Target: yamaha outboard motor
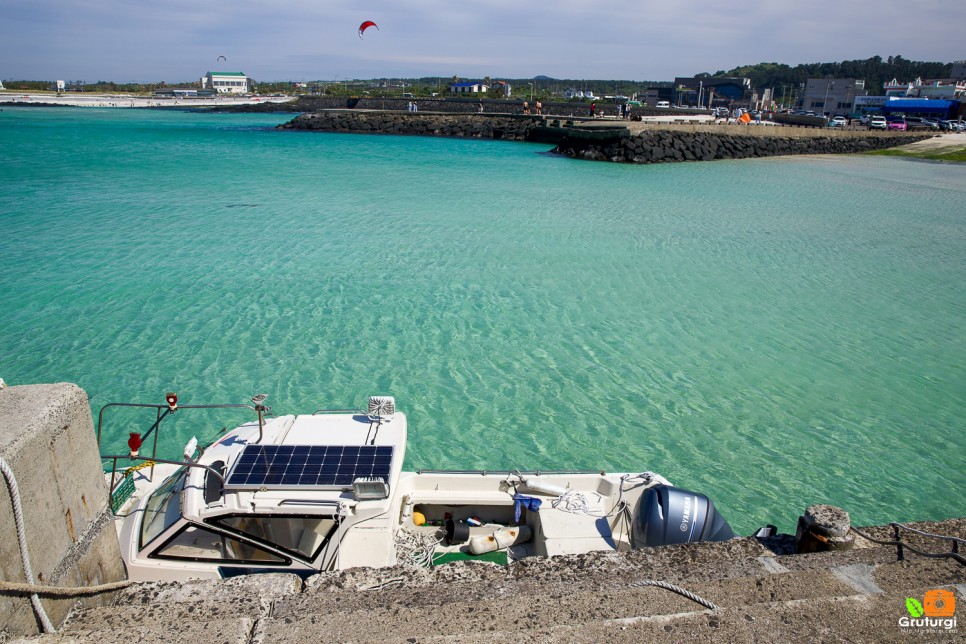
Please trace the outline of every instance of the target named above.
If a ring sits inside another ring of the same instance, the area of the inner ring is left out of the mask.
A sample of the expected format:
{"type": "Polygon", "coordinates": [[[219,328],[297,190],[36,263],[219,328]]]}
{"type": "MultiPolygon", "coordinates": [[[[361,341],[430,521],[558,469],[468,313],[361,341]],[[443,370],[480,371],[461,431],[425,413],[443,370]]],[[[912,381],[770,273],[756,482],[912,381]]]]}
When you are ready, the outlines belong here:
{"type": "Polygon", "coordinates": [[[659,484],[645,491],[641,497],[634,513],[632,527],[632,548],[637,548],[705,541],[724,541],[735,536],[727,522],[715,509],[713,502],[703,495],[667,485],[659,484]]]}

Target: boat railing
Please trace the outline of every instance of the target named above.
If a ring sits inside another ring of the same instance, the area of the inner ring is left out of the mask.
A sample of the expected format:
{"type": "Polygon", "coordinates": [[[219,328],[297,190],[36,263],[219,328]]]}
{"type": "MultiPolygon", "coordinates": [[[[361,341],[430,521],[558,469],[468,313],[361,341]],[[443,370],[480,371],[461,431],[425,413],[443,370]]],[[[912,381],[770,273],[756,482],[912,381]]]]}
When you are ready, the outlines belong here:
{"type": "Polygon", "coordinates": [[[444,474],[477,475],[485,476],[490,475],[504,475],[509,476],[530,475],[534,476],[551,475],[595,475],[606,476],[607,472],[598,470],[578,470],[574,469],[554,470],[505,470],[501,469],[495,470],[457,470],[435,469],[417,469],[416,474],[444,474]]]}
{"type": "Polygon", "coordinates": [[[107,409],[117,407],[140,408],[153,408],[157,412],[155,421],[151,426],[141,437],[142,442],[155,433],[154,451],[156,450],[157,436],[160,424],[165,418],[176,411],[191,409],[213,409],[236,408],[246,408],[258,413],[257,405],[243,404],[245,403],[233,404],[186,405],[154,404],[132,403],[108,403],[102,407],[98,415],[97,438],[98,447],[100,447],[104,414],[107,409]]]}
{"type": "Polygon", "coordinates": [[[191,461],[168,461],[157,457],[158,438],[162,421],[170,415],[182,410],[246,408],[256,412],[259,423],[259,443],[261,438],[264,415],[271,408],[263,405],[264,394],[252,398],[252,404],[238,403],[191,405],[179,405],[175,393],[167,393],[165,404],[131,403],[108,403],[101,408],[98,417],[96,440],[100,449],[106,410],[117,408],[138,408],[155,410],[155,420],[144,433],[137,433],[136,444],[132,444],[135,432],[128,444],[132,451],[130,455],[101,455],[102,461],[112,460],[111,472],[110,505],[115,512],[134,492],[133,474],[139,469],[150,466],[149,480],[153,479],[155,463],[172,463],[180,465],[193,465],[191,461]],[[127,468],[125,473],[117,480],[117,463],[120,458],[143,461],[138,465],[127,468]],[[153,435],[149,456],[138,455],[139,448],[153,435]]]}
{"type": "Polygon", "coordinates": [[[327,414],[343,414],[348,413],[366,415],[365,411],[357,409],[320,409],[315,411],[312,415],[327,414]]]}
{"type": "Polygon", "coordinates": [[[105,460],[112,459],[111,479],[108,502],[112,513],[116,514],[134,491],[134,486],[131,475],[137,468],[128,468],[122,478],[116,481],[117,463],[119,459],[137,460],[142,461],[142,465],[150,465],[153,471],[153,466],[159,463],[176,465],[184,467],[192,467],[204,469],[213,474],[224,484],[225,480],[223,473],[211,466],[205,465],[188,460],[181,461],[151,457],[133,456],[129,454],[123,455],[102,455],[101,458],[105,460]],[[115,483],[119,484],[115,490],[115,483]]]}

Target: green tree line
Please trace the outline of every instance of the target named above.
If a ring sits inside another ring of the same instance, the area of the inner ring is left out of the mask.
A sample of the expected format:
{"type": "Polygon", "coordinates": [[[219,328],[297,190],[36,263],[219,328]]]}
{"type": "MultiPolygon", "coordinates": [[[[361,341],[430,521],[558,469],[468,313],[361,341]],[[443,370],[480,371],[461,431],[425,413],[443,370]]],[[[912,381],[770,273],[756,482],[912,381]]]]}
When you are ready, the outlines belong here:
{"type": "MultiPolygon", "coordinates": [[[[947,78],[951,72],[951,63],[911,61],[898,55],[886,57],[876,56],[863,60],[800,64],[793,67],[773,62],[742,66],[729,70],[699,73],[695,77],[742,77],[751,79],[753,87],[760,89],[787,87],[798,88],[810,78],[853,78],[866,80],[866,90],[873,95],[881,95],[883,84],[895,79],[902,82],[924,79],[947,78]]],[[[504,80],[512,86],[514,99],[529,96],[531,82],[535,96],[546,97],[560,94],[568,88],[591,90],[596,95],[620,95],[629,96],[654,88],[671,86],[671,81],[637,81],[621,80],[559,79],[540,76],[533,78],[507,78],[493,75],[484,77],[491,80],[504,80]]],[[[464,80],[484,80],[480,78],[464,78],[455,75],[448,77],[435,77],[326,81],[314,81],[313,93],[344,94],[373,93],[391,95],[404,90],[424,97],[438,92],[442,97],[449,93],[449,83],[464,80]]],[[[100,80],[94,83],[72,85],[72,89],[88,92],[119,92],[142,93],[166,86],[166,82],[148,83],[120,83],[100,80]]],[[[3,83],[10,90],[48,90],[54,81],[10,80],[3,83]]],[[[287,81],[257,82],[258,92],[293,92],[292,84],[287,81]]],[[[199,87],[198,81],[169,84],[184,87],[199,87]]]]}
{"type": "Polygon", "coordinates": [[[948,78],[952,67],[951,63],[911,61],[897,55],[886,57],[876,56],[863,60],[850,60],[839,62],[800,64],[794,67],[776,63],[762,63],[708,73],[699,74],[695,77],[741,77],[751,79],[753,87],[760,89],[788,86],[797,88],[811,78],[854,78],[866,81],[866,89],[870,95],[882,95],[883,85],[895,79],[901,82],[913,81],[917,78],[928,79],[948,78]]]}

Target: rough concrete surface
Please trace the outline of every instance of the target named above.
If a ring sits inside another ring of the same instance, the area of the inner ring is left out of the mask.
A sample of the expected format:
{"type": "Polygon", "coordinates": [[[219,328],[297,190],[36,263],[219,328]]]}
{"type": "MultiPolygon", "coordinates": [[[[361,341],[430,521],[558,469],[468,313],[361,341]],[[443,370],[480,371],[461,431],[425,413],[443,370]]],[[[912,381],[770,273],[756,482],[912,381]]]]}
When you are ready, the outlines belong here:
{"type": "MultiPolygon", "coordinates": [[[[19,489],[31,564],[37,583],[58,586],[87,586],[124,579],[125,575],[113,523],[106,521],[107,492],[101,469],[86,392],[75,385],[62,383],[45,385],[13,386],[0,390],[0,454],[14,473],[19,489]]],[[[5,481],[0,483],[0,581],[25,582],[13,513],[12,499],[5,481]]],[[[26,596],[0,592],[0,630],[13,634],[37,633],[37,623],[26,596]]],[[[73,600],[43,597],[42,602],[52,621],[59,625],[74,604],[73,600]]],[[[88,597],[83,600],[86,605],[95,605],[110,598],[88,597]]]]}
{"type": "MultiPolygon", "coordinates": [[[[317,575],[304,581],[287,574],[262,575],[219,581],[138,584],[118,593],[113,606],[76,610],[59,634],[30,637],[26,641],[57,642],[158,642],[200,638],[216,642],[275,644],[290,642],[644,642],[711,641],[734,642],[851,642],[964,641],[962,625],[951,631],[902,628],[898,619],[907,614],[906,597],[922,598],[928,590],[942,588],[956,591],[961,606],[966,605],[966,567],[950,559],[930,559],[906,552],[905,561],[898,561],[895,546],[878,546],[857,536],[854,550],[799,555],[789,554],[793,541],[788,535],[762,540],[751,538],[613,553],[525,559],[508,566],[470,562],[452,563],[429,570],[412,568],[360,569],[317,575]],[[647,579],[673,583],[719,606],[713,611],[682,595],[657,587],[635,585],[647,579]]],[[[914,525],[922,530],[966,538],[966,519],[914,525]]],[[[950,547],[925,538],[903,538],[914,547],[948,552],[950,547]]],[[[878,540],[892,538],[889,528],[862,530],[878,540]]]]}

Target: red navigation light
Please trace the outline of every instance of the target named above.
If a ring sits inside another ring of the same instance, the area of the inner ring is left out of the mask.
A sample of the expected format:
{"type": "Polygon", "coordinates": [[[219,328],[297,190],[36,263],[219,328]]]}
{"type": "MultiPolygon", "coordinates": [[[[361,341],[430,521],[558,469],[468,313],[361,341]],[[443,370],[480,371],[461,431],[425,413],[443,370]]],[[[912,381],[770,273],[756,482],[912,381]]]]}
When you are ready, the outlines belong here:
{"type": "Polygon", "coordinates": [[[134,457],[138,455],[138,451],[142,444],[142,440],[140,434],[136,432],[131,432],[127,441],[128,445],[131,450],[131,456],[134,457]]]}
{"type": "Polygon", "coordinates": [[[177,403],[178,399],[177,394],[173,392],[170,392],[166,394],[165,398],[171,412],[177,411],[177,403]]]}

